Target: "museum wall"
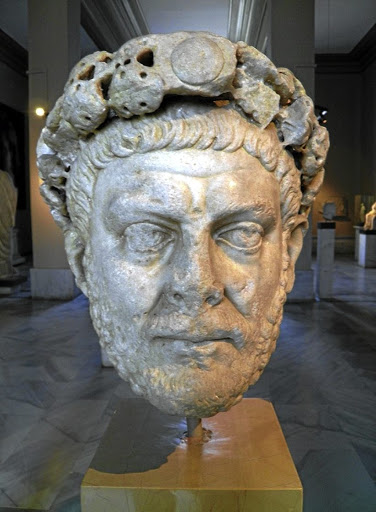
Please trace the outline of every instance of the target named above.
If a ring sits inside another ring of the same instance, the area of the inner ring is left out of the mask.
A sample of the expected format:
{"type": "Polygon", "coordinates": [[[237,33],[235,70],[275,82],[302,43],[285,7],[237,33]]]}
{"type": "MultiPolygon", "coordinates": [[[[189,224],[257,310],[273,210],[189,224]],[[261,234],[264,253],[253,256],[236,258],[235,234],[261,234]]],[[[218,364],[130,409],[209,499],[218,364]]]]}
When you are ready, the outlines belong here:
{"type": "Polygon", "coordinates": [[[341,252],[350,252],[352,248],[354,216],[354,195],[360,192],[360,180],[362,161],[361,126],[362,110],[362,76],[357,73],[333,73],[325,74],[317,73],[316,77],[315,90],[316,94],[315,103],[328,109],[328,127],[330,135],[331,145],[326,166],[326,175],[322,190],[318,195],[313,210],[313,236],[315,236],[317,222],[324,220],[321,213],[323,206],[326,202],[335,202],[337,206],[337,213],[345,219],[336,222],[337,251],[341,252]],[[344,209],[338,212],[342,204],[344,209]]]}
{"type": "Polygon", "coordinates": [[[279,67],[288,67],[304,85],[307,93],[311,98],[315,98],[314,81],[314,0],[306,0],[302,3],[301,0],[291,0],[288,2],[271,2],[271,60],[279,67]]]}
{"type": "Polygon", "coordinates": [[[23,76],[12,69],[3,62],[0,61],[0,102],[20,112],[26,113],[27,111],[28,91],[27,76],[23,76]]]}
{"type": "Polygon", "coordinates": [[[313,234],[315,239],[317,222],[323,220],[321,212],[325,202],[335,202],[339,218],[336,225],[336,253],[352,252],[354,247],[354,225],[359,222],[359,195],[367,195],[371,196],[376,194],[376,148],[374,143],[376,136],[376,26],[374,26],[358,45],[349,54],[337,55],[316,55],[317,64],[315,76],[315,104],[327,108],[327,127],[330,133],[331,144],[326,167],[326,178],[322,189],[317,198],[313,211],[313,234]],[[358,203],[355,207],[356,195],[358,203]]]}
{"type": "MultiPolygon", "coordinates": [[[[5,52],[12,53],[13,49],[3,45],[0,57],[0,104],[4,105],[13,109],[18,112],[25,114],[24,139],[24,153],[26,156],[28,152],[27,141],[27,122],[28,100],[28,81],[26,73],[26,66],[24,71],[19,68],[16,56],[14,56],[15,65],[13,69],[9,64],[9,60],[6,56],[5,52]]],[[[16,226],[19,230],[18,237],[19,250],[21,254],[27,254],[31,252],[30,206],[29,197],[29,182],[28,161],[25,157],[24,172],[22,183],[17,183],[19,191],[19,198],[16,221],[16,226]]]]}
{"type": "MultiPolygon", "coordinates": [[[[313,99],[315,95],[314,86],[315,55],[314,50],[314,0],[307,0],[303,3],[299,0],[292,0],[288,2],[280,2],[268,1],[270,16],[270,34],[270,58],[277,67],[285,67],[292,71],[297,78],[303,83],[307,94],[313,99]]],[[[304,239],[303,247],[296,265],[296,270],[308,272],[313,281],[312,264],[312,230],[309,229],[304,239]]]]}
{"type": "Polygon", "coordinates": [[[362,114],[362,130],[361,134],[362,142],[362,156],[361,163],[360,184],[361,192],[365,194],[371,194],[376,195],[376,106],[376,60],[374,60],[365,70],[362,74],[362,88],[361,92],[363,105],[362,114]]]}

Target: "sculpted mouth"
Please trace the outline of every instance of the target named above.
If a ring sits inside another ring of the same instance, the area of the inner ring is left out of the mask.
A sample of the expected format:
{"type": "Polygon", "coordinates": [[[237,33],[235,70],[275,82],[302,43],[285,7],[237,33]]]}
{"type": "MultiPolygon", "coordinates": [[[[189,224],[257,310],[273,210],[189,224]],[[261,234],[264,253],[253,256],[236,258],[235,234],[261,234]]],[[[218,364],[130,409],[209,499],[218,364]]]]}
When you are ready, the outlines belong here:
{"type": "Polygon", "coordinates": [[[191,335],[187,334],[181,335],[180,333],[176,335],[158,336],[152,337],[152,341],[161,342],[173,342],[177,341],[189,343],[199,346],[207,345],[212,343],[221,342],[226,342],[235,345],[235,340],[230,337],[226,337],[220,336],[222,337],[204,336],[206,337],[195,335],[191,335]]]}
{"type": "Polygon", "coordinates": [[[149,315],[142,327],[142,332],[144,339],[156,344],[183,346],[187,349],[191,349],[208,346],[209,344],[213,347],[222,348],[226,350],[231,346],[238,350],[243,348],[248,337],[248,322],[240,315],[227,310],[227,308],[213,309],[209,311],[195,312],[190,315],[178,312],[174,312],[170,313],[162,311],[154,311],[152,315],[149,315]]]}
{"type": "Polygon", "coordinates": [[[159,335],[151,337],[151,342],[157,344],[155,345],[161,353],[167,353],[169,360],[186,367],[208,371],[213,368],[213,364],[226,360],[226,365],[229,360],[229,356],[234,357],[234,349],[237,353],[237,348],[234,339],[228,336],[202,336],[178,333],[177,335],[159,335]]]}

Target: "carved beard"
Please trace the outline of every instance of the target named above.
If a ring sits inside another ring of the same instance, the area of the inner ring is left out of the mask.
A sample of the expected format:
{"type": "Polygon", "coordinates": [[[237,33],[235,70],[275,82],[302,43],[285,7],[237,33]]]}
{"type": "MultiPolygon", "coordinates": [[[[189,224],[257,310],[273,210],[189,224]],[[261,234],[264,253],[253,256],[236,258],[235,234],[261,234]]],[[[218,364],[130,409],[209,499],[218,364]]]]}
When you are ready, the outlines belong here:
{"type": "MultiPolygon", "coordinates": [[[[140,319],[125,319],[121,311],[116,311],[116,306],[111,301],[111,295],[87,267],[86,271],[92,320],[102,345],[122,379],[130,382],[133,392],[145,398],[162,411],[174,415],[193,417],[209,417],[219,412],[227,410],[240,401],[244,392],[258,380],[270,358],[278,338],[283,306],[286,296],[284,284],[280,284],[263,319],[257,324],[244,318],[226,298],[221,304],[212,308],[209,321],[208,312],[190,319],[181,315],[175,315],[173,325],[183,324],[184,331],[194,324],[195,332],[202,332],[207,329],[217,333],[242,333],[238,337],[238,347],[224,341],[215,343],[214,354],[208,354],[190,356],[190,351],[194,345],[190,342],[176,342],[150,341],[143,332],[151,330],[156,332],[158,322],[148,321],[142,324],[140,319]]],[[[173,322],[170,317],[167,321],[162,320],[163,329],[173,322]]],[[[281,279],[284,273],[282,269],[281,279]]]]}

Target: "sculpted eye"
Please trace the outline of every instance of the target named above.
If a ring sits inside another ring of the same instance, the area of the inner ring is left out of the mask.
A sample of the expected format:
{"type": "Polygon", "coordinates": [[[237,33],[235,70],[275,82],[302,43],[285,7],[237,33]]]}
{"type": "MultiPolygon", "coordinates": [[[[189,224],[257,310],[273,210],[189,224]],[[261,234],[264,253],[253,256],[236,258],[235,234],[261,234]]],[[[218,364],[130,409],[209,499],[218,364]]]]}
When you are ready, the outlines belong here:
{"type": "Polygon", "coordinates": [[[129,225],[124,232],[127,248],[130,252],[147,253],[155,253],[162,250],[174,240],[174,233],[169,229],[153,223],[145,222],[129,225]]]}
{"type": "Polygon", "coordinates": [[[215,238],[217,242],[225,244],[236,250],[249,254],[254,254],[260,249],[264,232],[262,227],[257,223],[244,221],[244,222],[233,223],[223,227],[216,233],[215,238]]]}

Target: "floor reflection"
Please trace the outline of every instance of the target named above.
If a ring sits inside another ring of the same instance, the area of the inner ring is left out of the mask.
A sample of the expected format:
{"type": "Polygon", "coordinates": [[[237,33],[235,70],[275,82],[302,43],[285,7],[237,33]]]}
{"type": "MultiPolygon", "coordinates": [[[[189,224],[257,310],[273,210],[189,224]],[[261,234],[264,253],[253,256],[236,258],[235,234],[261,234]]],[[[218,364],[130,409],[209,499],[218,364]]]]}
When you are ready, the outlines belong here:
{"type": "MultiPolygon", "coordinates": [[[[268,398],[274,405],[304,487],[304,512],[376,512],[376,270],[357,267],[351,259],[341,258],[336,263],[333,301],[287,304],[277,349],[261,379],[245,396],[268,398]]],[[[79,495],[80,483],[119,399],[133,396],[127,384],[122,382],[113,369],[101,367],[99,346],[89,318],[87,301],[83,295],[70,302],[33,301],[25,288],[15,296],[0,298],[1,317],[0,332],[0,375],[1,397],[0,430],[0,510],[35,509],[59,512],[80,512],[79,495]]]]}

